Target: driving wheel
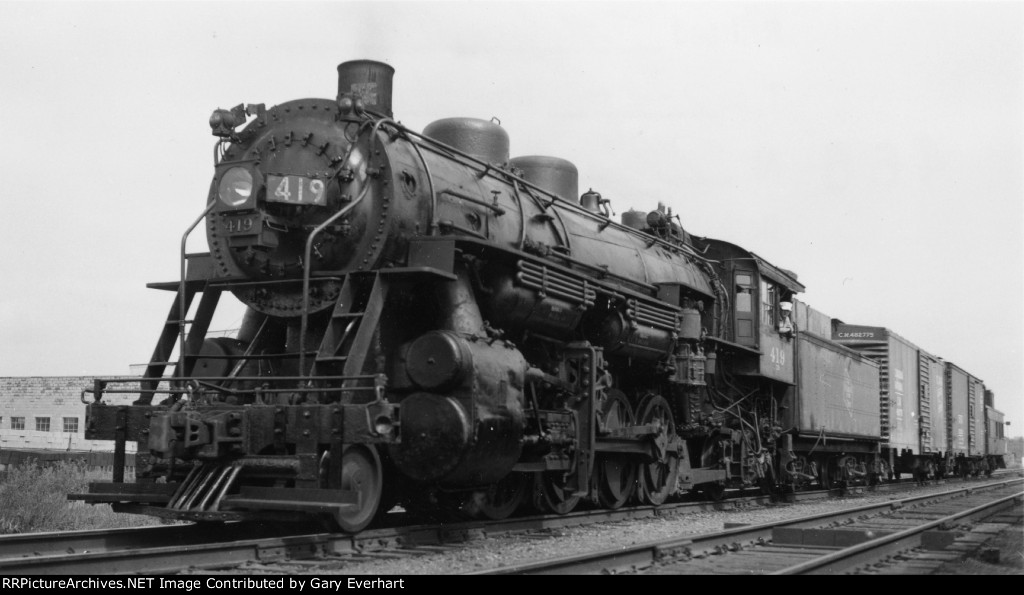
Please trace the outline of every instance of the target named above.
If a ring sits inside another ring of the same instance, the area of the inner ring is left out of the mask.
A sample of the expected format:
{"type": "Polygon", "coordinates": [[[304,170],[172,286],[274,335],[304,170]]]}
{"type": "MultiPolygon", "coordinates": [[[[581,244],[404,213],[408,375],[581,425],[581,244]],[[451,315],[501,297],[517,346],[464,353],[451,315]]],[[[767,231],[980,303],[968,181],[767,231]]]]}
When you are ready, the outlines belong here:
{"type": "Polygon", "coordinates": [[[659,395],[649,395],[641,401],[639,409],[640,413],[639,421],[640,425],[655,425],[658,429],[656,438],[658,458],[650,463],[641,463],[640,468],[640,498],[643,503],[654,505],[663,504],[674,491],[678,474],[678,461],[675,452],[668,450],[668,446],[673,442],[676,435],[673,415],[668,401],[659,395]]]}
{"type": "Polygon", "coordinates": [[[567,485],[566,474],[562,472],[540,472],[535,479],[535,486],[533,494],[533,506],[543,512],[550,512],[562,515],[567,514],[573,510],[580,501],[580,496],[574,495],[572,491],[567,485]]]}
{"type": "MultiPolygon", "coordinates": [[[[602,507],[614,509],[623,506],[635,491],[639,469],[628,455],[620,453],[601,453],[597,455],[596,470],[597,493],[599,502],[602,507]]],[[[625,395],[621,391],[609,390],[601,414],[601,431],[607,434],[633,425],[634,417],[632,409],[625,395]]]]}

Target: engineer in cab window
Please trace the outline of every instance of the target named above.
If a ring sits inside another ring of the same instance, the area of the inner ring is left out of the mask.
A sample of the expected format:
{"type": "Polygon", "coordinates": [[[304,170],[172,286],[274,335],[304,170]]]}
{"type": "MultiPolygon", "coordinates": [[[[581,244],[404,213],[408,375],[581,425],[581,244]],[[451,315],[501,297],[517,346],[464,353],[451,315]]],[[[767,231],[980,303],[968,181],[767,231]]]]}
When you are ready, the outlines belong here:
{"type": "Polygon", "coordinates": [[[794,334],[794,328],[791,317],[792,307],[792,303],[787,301],[780,302],[781,318],[779,325],[779,332],[783,337],[791,338],[794,334]]]}

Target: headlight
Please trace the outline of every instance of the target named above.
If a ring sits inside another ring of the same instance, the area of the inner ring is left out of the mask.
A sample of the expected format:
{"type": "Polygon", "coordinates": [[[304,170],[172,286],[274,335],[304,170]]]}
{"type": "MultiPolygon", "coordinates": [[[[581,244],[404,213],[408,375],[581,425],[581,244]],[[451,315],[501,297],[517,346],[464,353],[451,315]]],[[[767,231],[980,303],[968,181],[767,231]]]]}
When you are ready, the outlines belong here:
{"type": "Polygon", "coordinates": [[[248,169],[241,167],[235,167],[230,169],[222,175],[219,185],[218,193],[221,201],[226,205],[230,207],[238,207],[247,203],[250,199],[253,193],[253,177],[248,169]]]}

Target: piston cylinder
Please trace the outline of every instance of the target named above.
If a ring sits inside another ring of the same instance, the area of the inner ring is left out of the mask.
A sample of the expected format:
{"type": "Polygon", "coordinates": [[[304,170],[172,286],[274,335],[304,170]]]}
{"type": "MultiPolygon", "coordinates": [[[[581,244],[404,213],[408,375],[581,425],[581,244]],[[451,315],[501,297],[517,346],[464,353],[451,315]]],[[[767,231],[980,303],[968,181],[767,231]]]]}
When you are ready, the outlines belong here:
{"type": "Polygon", "coordinates": [[[510,344],[503,341],[490,342],[448,331],[432,331],[415,340],[406,352],[406,372],[419,391],[405,397],[400,401],[401,442],[390,446],[391,459],[403,474],[417,481],[435,481],[449,487],[464,487],[492,483],[509,473],[521,454],[524,425],[524,389],[527,364],[521,353],[510,344]]]}
{"type": "Polygon", "coordinates": [[[407,374],[412,382],[424,390],[446,391],[454,388],[460,384],[471,374],[473,366],[472,351],[466,340],[453,331],[431,331],[414,340],[405,354],[407,374]]]}

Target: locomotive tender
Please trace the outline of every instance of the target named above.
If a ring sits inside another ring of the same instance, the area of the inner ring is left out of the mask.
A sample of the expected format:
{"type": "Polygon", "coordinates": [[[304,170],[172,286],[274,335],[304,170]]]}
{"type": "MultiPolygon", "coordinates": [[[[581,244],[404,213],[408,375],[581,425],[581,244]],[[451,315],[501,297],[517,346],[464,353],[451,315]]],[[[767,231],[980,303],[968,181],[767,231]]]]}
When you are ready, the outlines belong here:
{"type": "Polygon", "coordinates": [[[205,521],[316,515],[349,532],[360,531],[396,505],[429,517],[501,519],[523,508],[564,514],[582,504],[613,508],[635,503],[655,505],[686,489],[720,499],[726,488],[758,486],[765,490],[885,478],[894,467],[884,459],[878,362],[830,339],[830,320],[794,299],[804,289],[794,274],[733,243],[691,236],[665,206],[612,221],[608,201],[592,189],[580,194],[574,164],[552,156],[509,157],[509,136],[495,121],[444,118],[415,133],[392,118],[392,67],[359,59],[338,65],[338,98],[295,100],[270,108],[257,104],[215,111],[209,122],[217,141],[215,171],[206,208],[181,239],[181,279],[149,285],[176,295],[145,374],[132,385],[120,379],[96,379],[87,411],[87,438],[115,441],[114,481],[91,484],[88,493],[69,496],[128,512],[205,521]],[[206,337],[222,293],[229,292],[248,307],[237,338],[206,337]],[[210,252],[185,254],[186,238],[203,221],[210,252]],[[125,482],[123,463],[128,440],[138,443],[135,481],[125,482]],[[115,391],[139,394],[131,406],[107,405],[102,396],[115,391]]]}

